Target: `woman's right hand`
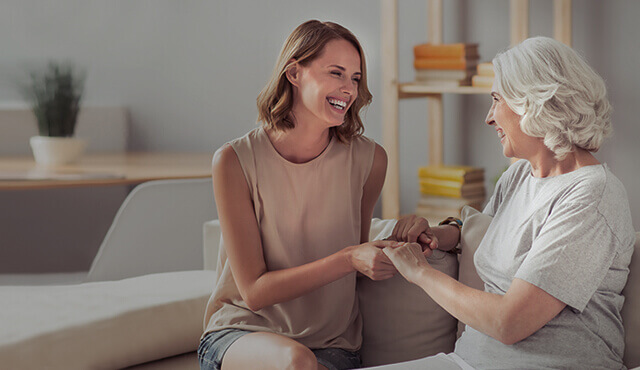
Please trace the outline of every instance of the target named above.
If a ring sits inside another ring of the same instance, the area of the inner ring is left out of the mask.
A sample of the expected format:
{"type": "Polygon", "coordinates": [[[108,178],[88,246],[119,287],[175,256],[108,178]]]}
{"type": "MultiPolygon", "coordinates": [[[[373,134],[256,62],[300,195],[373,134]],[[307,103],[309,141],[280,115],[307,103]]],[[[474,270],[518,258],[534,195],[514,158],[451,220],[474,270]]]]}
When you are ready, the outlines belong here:
{"type": "Polygon", "coordinates": [[[347,250],[348,259],[354,269],[373,280],[384,280],[392,277],[398,272],[391,261],[383,251],[384,247],[395,247],[402,243],[386,240],[377,240],[350,247],[347,250]]]}

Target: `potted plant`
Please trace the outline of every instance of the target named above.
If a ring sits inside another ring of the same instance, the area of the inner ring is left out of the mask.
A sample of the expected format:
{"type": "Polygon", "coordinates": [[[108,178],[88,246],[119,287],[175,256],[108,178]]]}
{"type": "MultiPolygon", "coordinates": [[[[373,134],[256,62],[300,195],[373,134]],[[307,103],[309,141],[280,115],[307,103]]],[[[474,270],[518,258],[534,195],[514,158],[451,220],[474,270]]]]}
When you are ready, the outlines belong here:
{"type": "Polygon", "coordinates": [[[24,88],[24,95],[30,104],[37,121],[39,135],[30,138],[30,142],[36,163],[46,165],[59,165],[73,162],[80,157],[86,146],[86,140],[74,137],[74,134],[84,88],[85,74],[79,71],[70,63],[63,63],[50,61],[44,70],[31,70],[29,82],[24,88]]]}

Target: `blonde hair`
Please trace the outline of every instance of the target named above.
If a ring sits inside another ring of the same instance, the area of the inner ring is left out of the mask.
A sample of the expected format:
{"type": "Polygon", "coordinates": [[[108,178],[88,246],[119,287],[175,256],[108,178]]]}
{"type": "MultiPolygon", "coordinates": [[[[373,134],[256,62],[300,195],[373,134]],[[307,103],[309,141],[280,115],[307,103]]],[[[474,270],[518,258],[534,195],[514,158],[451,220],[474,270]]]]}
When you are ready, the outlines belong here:
{"type": "Polygon", "coordinates": [[[497,55],[493,60],[497,90],[511,109],[517,114],[522,116],[520,124],[522,131],[530,136],[543,138],[545,144],[555,155],[556,159],[561,160],[576,147],[595,152],[599,149],[605,137],[611,134],[611,106],[608,100],[604,81],[572,48],[556,40],[546,37],[533,37],[497,55]]]}
{"type": "Polygon", "coordinates": [[[362,134],[364,129],[359,113],[362,108],[371,103],[372,96],[368,88],[367,81],[366,65],[363,50],[358,40],[349,30],[333,22],[321,22],[317,20],[310,20],[298,26],[288,37],[281,50],[272,75],[268,83],[257,97],[258,119],[266,128],[278,130],[292,129],[295,125],[290,114],[293,104],[293,89],[285,74],[293,59],[299,64],[304,66],[319,57],[328,42],[337,39],[343,39],[351,43],[360,55],[361,78],[358,84],[358,96],[346,113],[344,123],[339,126],[331,128],[331,135],[335,136],[341,141],[345,143],[362,134]]]}

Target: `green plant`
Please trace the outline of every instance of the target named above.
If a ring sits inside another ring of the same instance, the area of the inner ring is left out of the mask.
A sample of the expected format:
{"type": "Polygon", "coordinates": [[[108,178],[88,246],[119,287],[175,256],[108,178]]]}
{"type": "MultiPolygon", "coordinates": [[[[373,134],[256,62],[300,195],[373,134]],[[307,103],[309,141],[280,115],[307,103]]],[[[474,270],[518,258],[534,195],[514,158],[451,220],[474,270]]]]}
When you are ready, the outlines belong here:
{"type": "Polygon", "coordinates": [[[54,137],[71,137],[74,133],[84,88],[85,73],[77,69],[73,64],[50,61],[45,69],[31,71],[29,82],[23,89],[24,96],[29,102],[37,120],[39,135],[54,137]]]}

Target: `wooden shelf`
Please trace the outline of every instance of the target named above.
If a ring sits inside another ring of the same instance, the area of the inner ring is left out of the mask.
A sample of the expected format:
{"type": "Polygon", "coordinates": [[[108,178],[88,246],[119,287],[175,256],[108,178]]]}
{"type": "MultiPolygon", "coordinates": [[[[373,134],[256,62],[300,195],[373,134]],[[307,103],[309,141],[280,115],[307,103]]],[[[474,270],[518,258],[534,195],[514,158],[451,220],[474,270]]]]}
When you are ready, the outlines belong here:
{"type": "Polygon", "coordinates": [[[437,86],[420,84],[419,82],[410,82],[406,83],[400,83],[398,86],[399,98],[425,97],[430,95],[451,93],[456,94],[488,94],[491,92],[491,88],[487,87],[459,86],[456,87],[452,86],[437,86]]]}
{"type": "MultiPolygon", "coordinates": [[[[458,87],[428,86],[415,82],[398,83],[398,44],[399,40],[398,29],[398,0],[380,0],[381,12],[382,87],[383,144],[388,154],[388,165],[387,174],[382,192],[382,218],[397,218],[400,213],[400,189],[399,168],[400,164],[399,151],[399,100],[410,98],[426,98],[427,102],[428,149],[429,153],[428,161],[429,165],[439,165],[444,163],[444,127],[443,94],[489,94],[492,89],[467,86],[458,87]]],[[[510,41],[513,46],[527,38],[529,29],[529,0],[509,0],[510,41]]],[[[571,0],[554,0],[554,38],[571,46],[571,0]]],[[[443,44],[443,0],[427,0],[427,19],[428,33],[427,41],[433,44],[443,44]]]]}

